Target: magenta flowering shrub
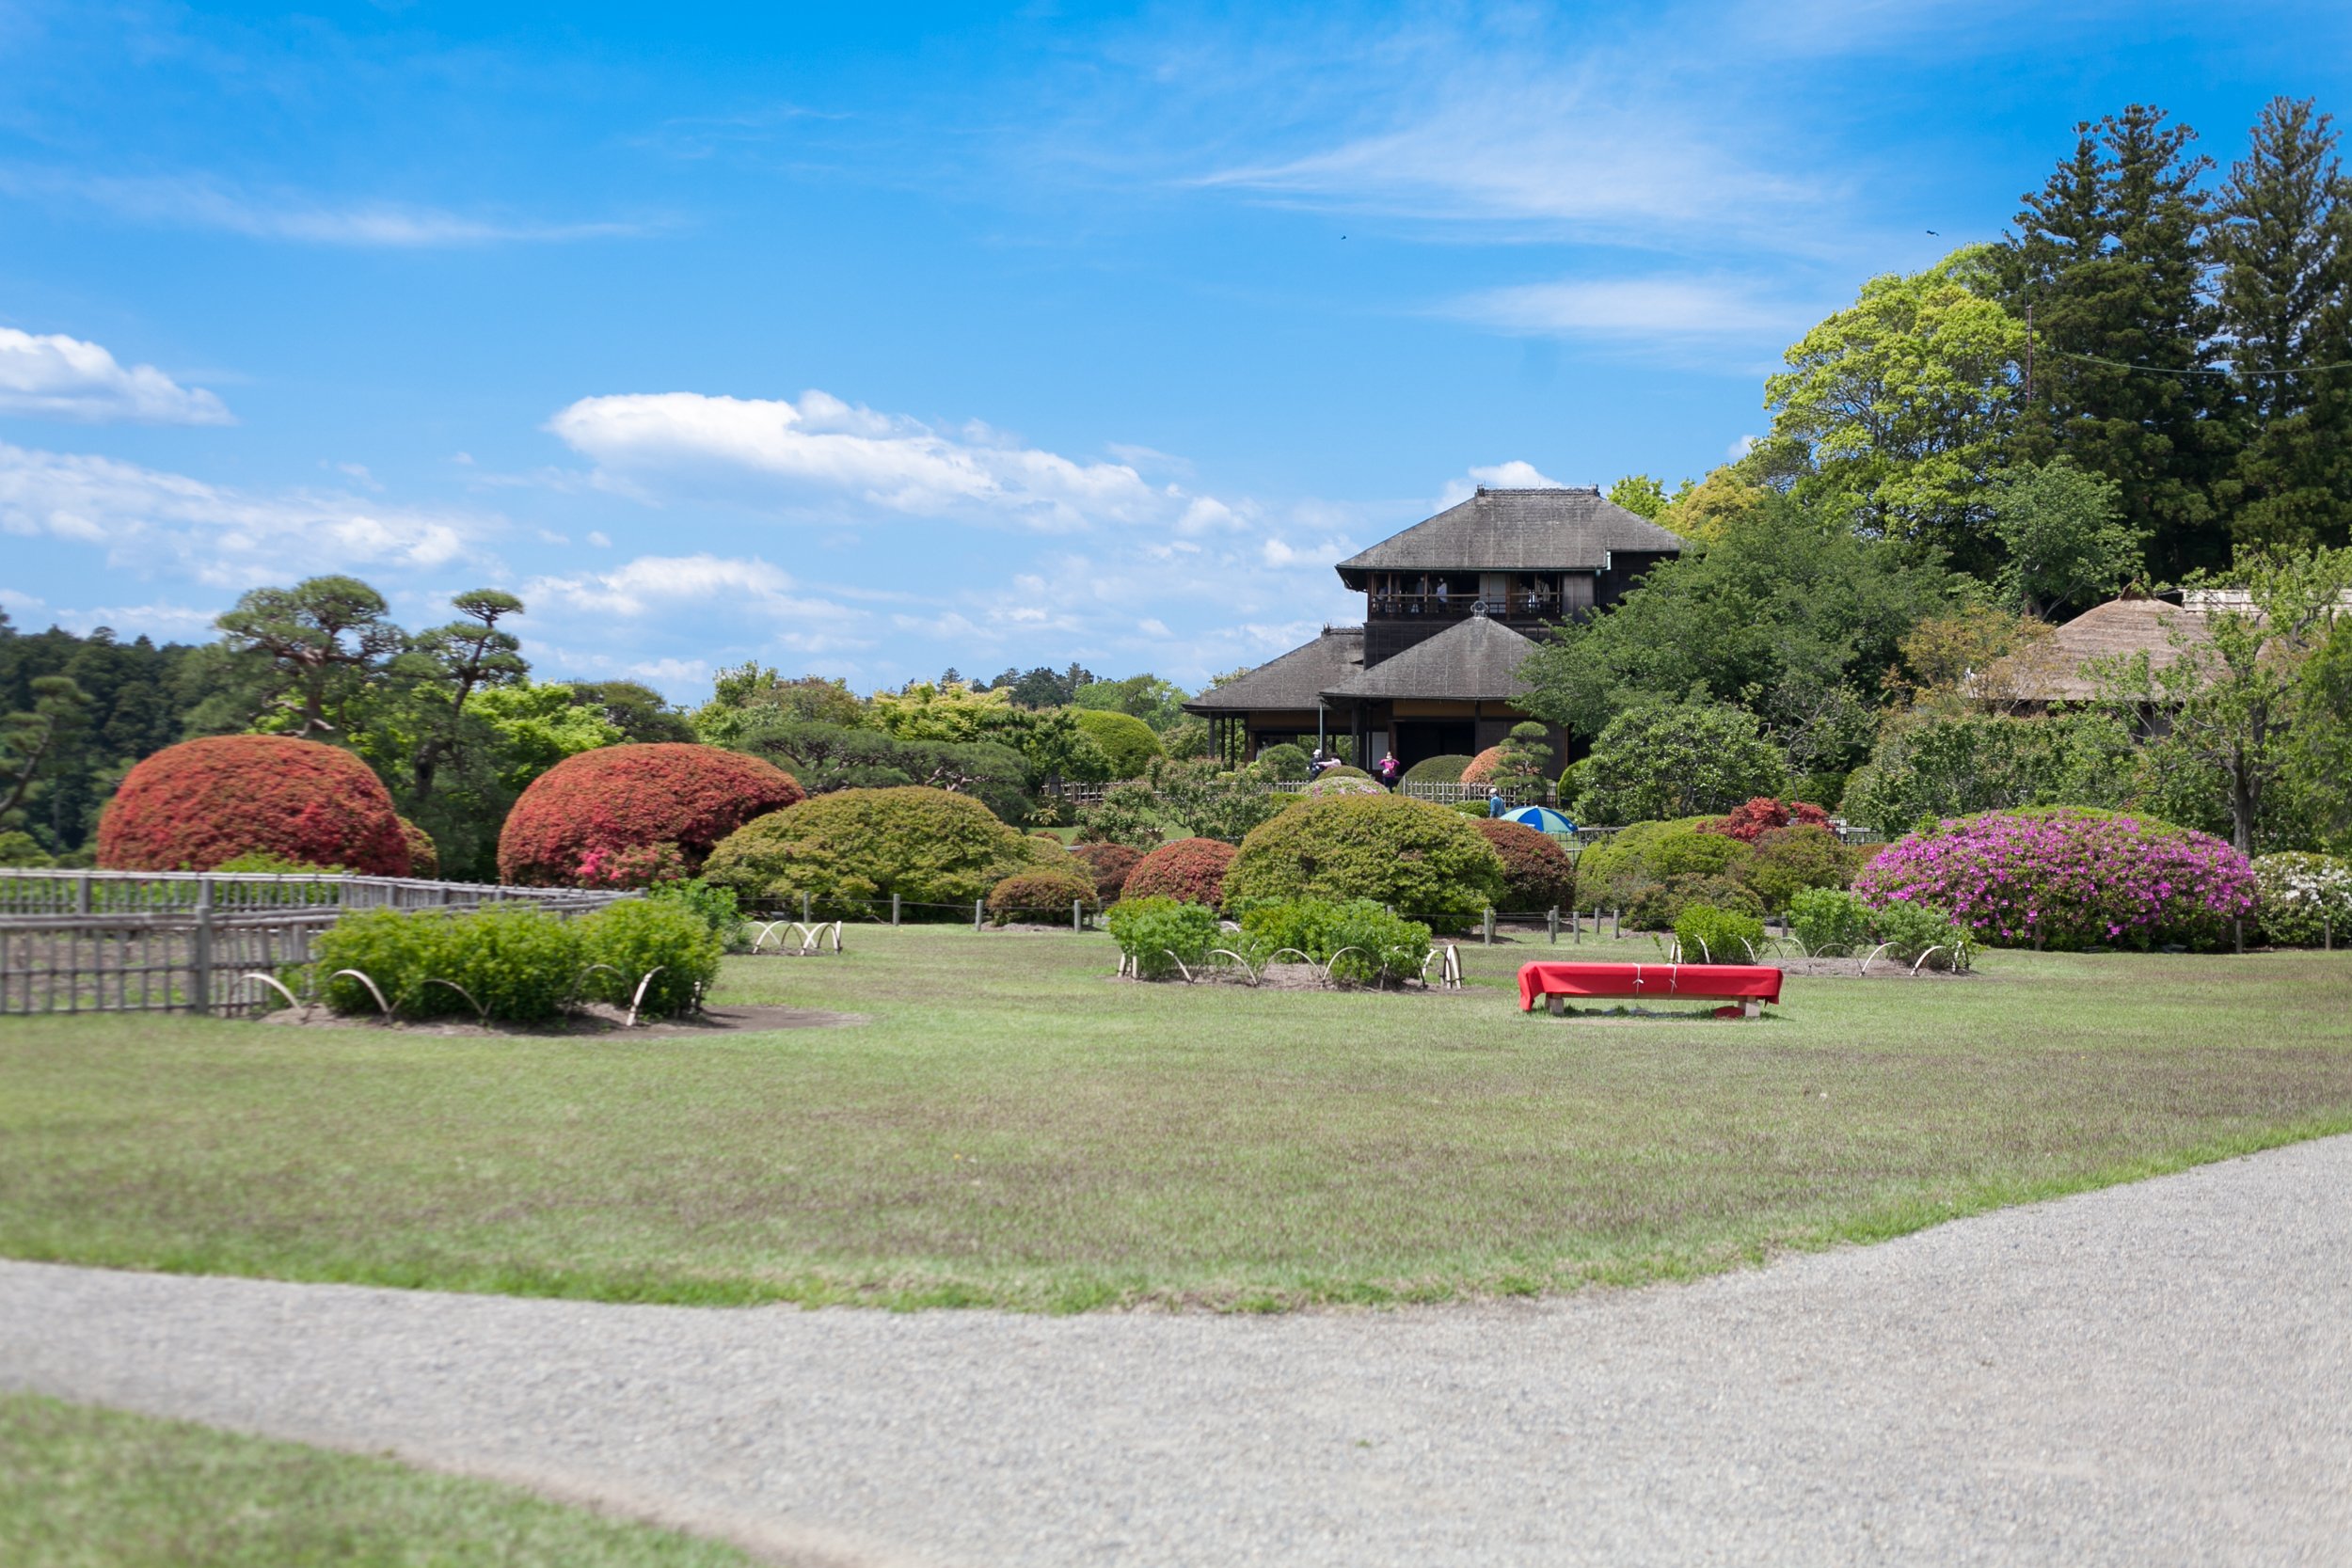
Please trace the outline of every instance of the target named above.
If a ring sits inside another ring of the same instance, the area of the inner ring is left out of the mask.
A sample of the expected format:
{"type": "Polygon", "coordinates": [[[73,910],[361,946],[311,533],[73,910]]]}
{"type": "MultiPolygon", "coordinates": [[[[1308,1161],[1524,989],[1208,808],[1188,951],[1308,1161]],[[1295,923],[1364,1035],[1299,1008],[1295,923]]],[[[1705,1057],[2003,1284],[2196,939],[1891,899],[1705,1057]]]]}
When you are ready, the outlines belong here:
{"type": "Polygon", "coordinates": [[[1900,902],[1938,906],[1988,944],[2071,949],[2098,945],[2148,948],[2163,944],[2217,946],[2254,906],[2256,880],[2249,860],[2218,838],[2153,819],[2071,806],[1988,813],[1946,822],[1890,846],[1863,869],[1853,888],[1874,910],[1900,902]]]}

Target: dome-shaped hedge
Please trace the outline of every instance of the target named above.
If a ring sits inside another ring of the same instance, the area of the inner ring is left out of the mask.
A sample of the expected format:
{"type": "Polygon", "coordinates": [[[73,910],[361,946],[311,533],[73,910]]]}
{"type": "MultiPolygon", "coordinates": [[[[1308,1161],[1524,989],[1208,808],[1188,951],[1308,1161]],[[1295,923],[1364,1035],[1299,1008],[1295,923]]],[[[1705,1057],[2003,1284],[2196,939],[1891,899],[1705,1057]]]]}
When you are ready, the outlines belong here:
{"type": "Polygon", "coordinates": [[[1220,907],[1224,901],[1224,879],[1238,852],[1234,847],[1218,840],[1196,837],[1174,841],[1149,851],[1131,870],[1122,888],[1121,898],[1166,896],[1185,903],[1220,907]]]}
{"type": "Polygon", "coordinates": [[[310,865],[339,865],[364,874],[404,876],[410,872],[410,852],[391,799],[375,774],[353,754],[322,743],[279,736],[242,735],[201,738],[168,747],[137,763],[126,775],[102,817],[98,836],[98,864],[103,868],[134,870],[208,870],[244,854],[265,853],[310,865]]]}
{"type": "Polygon", "coordinates": [[[1117,901],[1129,876],[1144,855],[1143,850],[1125,844],[1104,842],[1072,846],[1071,853],[1087,867],[1094,880],[1099,899],[1105,904],[1117,901]]]}
{"type": "Polygon", "coordinates": [[[1147,723],[1139,718],[1119,711],[1083,708],[1073,710],[1080,730],[1106,755],[1118,779],[1132,779],[1143,774],[1153,758],[1163,754],[1159,738],[1147,723]]]}
{"type": "Polygon", "coordinates": [[[885,903],[895,892],[905,902],[904,918],[969,919],[972,906],[1009,875],[1037,867],[1060,866],[1084,874],[1066,849],[1050,839],[1033,838],[1006,824],[977,800],[936,788],[912,785],[831,792],[750,821],[715,847],[702,870],[707,880],[734,888],[746,901],[791,908],[804,893],[814,904],[837,909],[857,902],[885,903]]]}
{"type": "Polygon", "coordinates": [[[1402,774],[1402,782],[1418,784],[1424,783],[1453,784],[1461,782],[1464,770],[1472,760],[1469,755],[1449,753],[1428,757],[1412,765],[1402,774]]]}
{"type": "Polygon", "coordinates": [[[1503,890],[1504,863],[1470,818],[1455,811],[1386,792],[1309,801],[1285,811],[1248,833],[1224,882],[1228,904],[1244,899],[1367,898],[1389,905],[1407,918],[1457,927],[1491,903],[1503,890]]]}
{"type": "Polygon", "coordinates": [[[619,744],[569,756],[534,781],[515,803],[500,834],[499,865],[502,879],[519,885],[578,885],[590,879],[582,865],[644,862],[660,846],[675,846],[684,871],[691,875],[719,842],[752,818],[800,802],[805,794],[791,775],[758,758],[711,746],[685,743],[619,744]]]}
{"type": "Polygon", "coordinates": [[[1502,760],[1502,748],[1499,745],[1480,751],[1465,765],[1459,776],[1460,782],[1466,784],[1486,784],[1491,783],[1502,760]]]}
{"type": "Polygon", "coordinates": [[[1496,908],[1512,912],[1575,908],[1576,862],[1560,844],[1547,834],[1520,823],[1498,819],[1481,819],[1471,824],[1501,857],[1504,870],[1503,885],[1496,908]]]}
{"type": "Polygon", "coordinates": [[[2089,946],[2219,945],[2255,905],[2256,876],[2246,857],[2217,837],[2153,819],[2074,806],[1989,813],[1948,821],[1890,846],[1861,871],[1853,889],[1874,909],[1902,903],[1938,907],[1988,944],[2074,949],[2089,946]]]}
{"type": "Polygon", "coordinates": [[[1073,903],[1089,910],[1100,907],[1091,876],[1075,863],[1018,872],[999,881],[987,895],[986,909],[993,923],[1002,925],[1017,921],[1068,923],[1073,903]]]}

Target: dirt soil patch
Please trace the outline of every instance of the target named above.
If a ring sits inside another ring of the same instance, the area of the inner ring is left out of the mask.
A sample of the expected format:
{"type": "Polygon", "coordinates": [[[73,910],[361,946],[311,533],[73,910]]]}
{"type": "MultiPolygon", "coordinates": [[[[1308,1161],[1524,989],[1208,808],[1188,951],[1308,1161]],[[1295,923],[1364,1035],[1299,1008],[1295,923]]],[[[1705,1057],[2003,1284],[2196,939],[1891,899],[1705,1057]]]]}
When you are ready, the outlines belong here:
{"type": "Polygon", "coordinates": [[[300,1027],[380,1028],[444,1037],[626,1036],[636,1038],[675,1038],[731,1033],[851,1026],[868,1022],[866,1015],[776,1006],[736,1006],[714,1007],[686,1017],[646,1022],[629,1028],[625,1010],[593,1003],[566,1018],[541,1023],[482,1023],[453,1019],[390,1022],[334,1013],[318,1005],[280,1009],[260,1018],[261,1023],[300,1027]]]}
{"type": "Polygon", "coordinates": [[[1859,958],[1782,958],[1773,965],[1788,975],[1815,977],[1840,977],[1879,979],[1970,980],[1980,978],[1973,971],[1957,973],[1929,967],[1914,973],[1908,964],[1883,958],[1871,961],[1859,958]]]}
{"type": "MultiPolygon", "coordinates": [[[[1377,987],[1336,980],[1327,983],[1321,967],[1305,963],[1271,963],[1259,968],[1255,989],[1281,990],[1336,990],[1428,996],[1467,995],[1467,990],[1447,990],[1414,980],[1377,987]]],[[[1238,965],[1194,968],[1190,980],[1196,984],[1251,988],[1251,977],[1238,965]]],[[[1172,974],[1163,979],[1146,980],[1124,974],[1112,977],[1120,984],[1186,984],[1183,974],[1172,974]]]]}

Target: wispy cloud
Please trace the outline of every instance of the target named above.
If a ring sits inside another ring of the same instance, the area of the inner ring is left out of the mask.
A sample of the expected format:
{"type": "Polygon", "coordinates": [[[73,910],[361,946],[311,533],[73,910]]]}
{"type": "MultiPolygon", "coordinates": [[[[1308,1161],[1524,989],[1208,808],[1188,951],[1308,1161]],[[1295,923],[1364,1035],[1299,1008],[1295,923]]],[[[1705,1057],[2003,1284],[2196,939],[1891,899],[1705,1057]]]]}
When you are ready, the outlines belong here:
{"type": "Polygon", "coordinates": [[[224,403],[208,389],[183,388],[153,365],[122,366],[103,345],[63,335],[37,335],[0,326],[0,413],[91,422],[127,421],[169,424],[221,425],[234,422],[224,403]]]}
{"type": "Polygon", "coordinates": [[[1486,290],[1454,301],[1447,312],[1457,317],[1517,334],[1582,338],[1700,340],[1782,337],[1819,316],[1819,309],[1774,300],[1751,281],[1719,277],[1653,276],[1631,277],[1569,279],[1486,290]]]}
{"type": "Polygon", "coordinates": [[[347,571],[375,567],[428,569],[485,558],[483,546],[496,521],[468,515],[405,508],[339,492],[251,493],[102,456],[47,451],[0,443],[0,533],[58,539],[103,549],[108,566],[145,575],[167,570],[218,587],[238,588],[317,571],[347,571]]]}
{"type": "Polygon", "coordinates": [[[661,226],[639,221],[552,221],[457,212],[444,207],[375,199],[334,200],[285,190],[256,192],[201,174],[135,178],[70,173],[53,169],[0,168],[0,194],[87,204],[135,222],[226,231],[262,239],[352,247],[436,248],[514,243],[555,243],[642,235],[661,226]]]}
{"type": "Polygon", "coordinates": [[[519,592],[526,601],[559,621],[582,615],[638,621],[691,614],[701,626],[715,619],[747,629],[770,645],[810,654],[869,645],[866,612],[802,591],[792,577],[762,559],[720,557],[707,552],[687,556],[640,556],[612,570],[540,577],[528,581],[519,592]]]}
{"type": "Polygon", "coordinates": [[[946,430],[909,417],[884,414],[813,389],[796,401],[748,399],[682,392],[591,397],[559,411],[547,427],[628,490],[647,496],[681,486],[723,489],[747,499],[789,507],[846,501],[866,510],[909,516],[999,520],[1054,531],[1180,515],[1193,499],[1172,486],[1152,486],[1126,464],[1081,462],[1018,443],[978,423],[946,430]]]}

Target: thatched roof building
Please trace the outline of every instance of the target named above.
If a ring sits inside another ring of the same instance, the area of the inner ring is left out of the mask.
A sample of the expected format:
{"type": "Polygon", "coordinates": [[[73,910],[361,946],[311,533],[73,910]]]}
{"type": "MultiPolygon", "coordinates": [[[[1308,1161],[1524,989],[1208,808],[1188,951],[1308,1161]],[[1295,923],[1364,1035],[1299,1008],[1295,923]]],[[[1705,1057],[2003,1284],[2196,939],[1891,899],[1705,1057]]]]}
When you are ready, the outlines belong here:
{"type": "Polygon", "coordinates": [[[2146,654],[2152,670],[2161,671],[2207,641],[2202,611],[2153,598],[2126,597],[2097,606],[2024,648],[1993,663],[1971,681],[1971,693],[1985,705],[2008,708],[2038,708],[2052,704],[2091,702],[2101,694],[2097,665],[2146,654]]]}

